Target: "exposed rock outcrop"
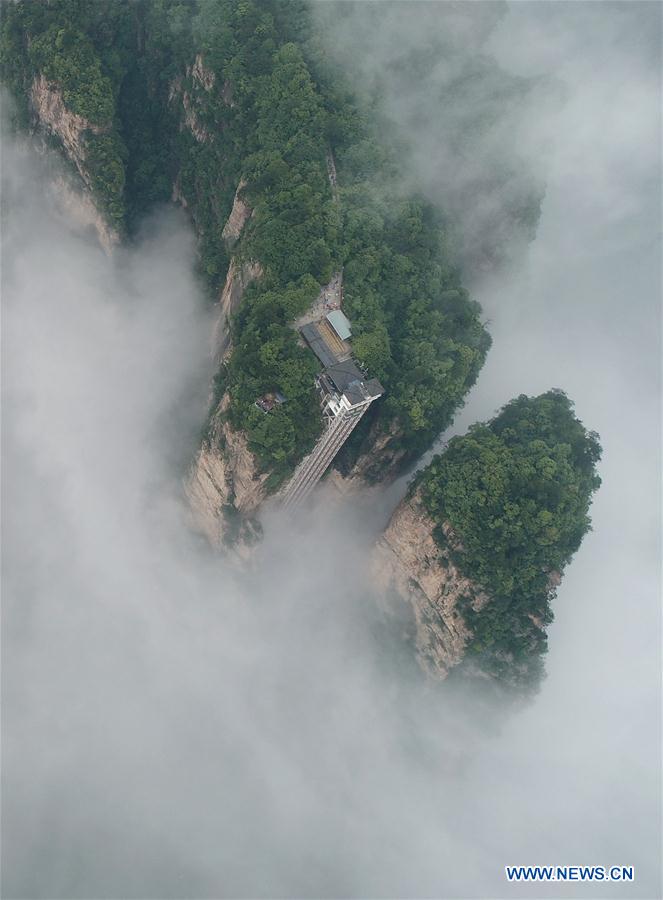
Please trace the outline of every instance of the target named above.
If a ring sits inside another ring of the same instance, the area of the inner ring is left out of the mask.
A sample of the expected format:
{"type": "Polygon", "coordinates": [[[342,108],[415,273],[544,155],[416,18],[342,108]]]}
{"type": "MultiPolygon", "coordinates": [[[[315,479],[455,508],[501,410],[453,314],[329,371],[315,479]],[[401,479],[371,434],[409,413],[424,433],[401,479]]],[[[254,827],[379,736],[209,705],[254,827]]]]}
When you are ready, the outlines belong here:
{"type": "MultiPolygon", "coordinates": [[[[211,418],[206,436],[189,473],[185,486],[192,513],[193,525],[218,549],[226,546],[245,560],[250,554],[251,548],[261,533],[256,514],[266,495],[264,487],[267,475],[258,473],[255,457],[249,448],[245,434],[232,428],[226,417],[230,402],[229,394],[225,394],[211,418]]],[[[264,273],[258,261],[241,261],[236,257],[231,260],[224,286],[221,292],[213,335],[213,358],[218,366],[229,356],[231,349],[229,322],[231,316],[237,310],[248,285],[264,273]]],[[[223,230],[223,238],[236,243],[252,210],[240,196],[246,182],[241,181],[237,189],[232,211],[223,230]]]]}
{"type": "Polygon", "coordinates": [[[60,89],[57,84],[50,82],[42,75],[38,75],[33,79],[30,95],[32,107],[39,121],[40,125],[59,138],[63,145],[68,157],[76,167],[83,180],[88,183],[89,176],[85,167],[85,151],[83,135],[87,129],[98,135],[104,131],[102,127],[93,125],[85,118],[67,109],[60,89]]]}
{"type": "Polygon", "coordinates": [[[171,196],[172,202],[179,204],[185,209],[189,208],[188,202],[182,191],[180,175],[178,175],[173,185],[171,196]]]}
{"type": "Polygon", "coordinates": [[[247,221],[251,215],[252,209],[242,196],[242,192],[246,186],[246,182],[243,178],[239,184],[235,193],[233,205],[231,212],[225,225],[222,232],[222,237],[226,242],[227,246],[231,247],[236,243],[240,236],[247,221]]]}
{"type": "Polygon", "coordinates": [[[216,78],[215,73],[204,65],[201,53],[197,54],[192,67],[187,67],[186,72],[189,75],[203,87],[207,92],[211,91],[214,86],[216,78]]]}
{"type": "Polygon", "coordinates": [[[213,332],[213,354],[215,363],[219,364],[229,356],[231,346],[229,323],[231,315],[237,310],[245,291],[249,284],[263,274],[262,266],[256,261],[250,261],[242,263],[233,258],[229,267],[225,283],[220,296],[217,316],[213,332]]]}
{"type": "Polygon", "coordinates": [[[167,102],[172,103],[177,97],[181,98],[182,106],[184,113],[184,120],[179,129],[186,127],[200,144],[204,144],[214,139],[214,135],[201,120],[196,109],[197,103],[195,95],[195,91],[187,90],[185,86],[185,79],[190,79],[189,84],[193,82],[194,88],[201,88],[205,91],[211,91],[216,80],[216,76],[212,70],[205,67],[202,57],[199,52],[191,66],[186,66],[184,79],[181,75],[171,81],[167,102]]]}
{"type": "Polygon", "coordinates": [[[268,475],[258,473],[255,458],[248,446],[245,435],[231,427],[225,417],[229,404],[229,396],[225,394],[211,420],[207,435],[195,459],[185,483],[185,489],[191,509],[193,527],[205,536],[216,549],[228,548],[246,560],[250,554],[251,548],[262,532],[255,515],[266,495],[264,486],[268,475]]]}
{"type": "Polygon", "coordinates": [[[193,101],[191,95],[188,91],[182,91],[182,104],[184,111],[184,124],[190,131],[199,143],[204,143],[210,141],[213,136],[209,130],[200,120],[195,110],[193,101]]]}
{"type": "MultiPolygon", "coordinates": [[[[434,537],[435,524],[423,506],[420,494],[416,492],[398,506],[377,546],[373,562],[374,580],[384,597],[384,609],[387,614],[398,615],[403,611],[402,603],[409,604],[414,622],[414,640],[418,662],[427,674],[442,680],[463,658],[470,634],[466,626],[460,609],[461,601],[468,602],[477,611],[490,600],[474,583],[460,573],[446,552],[440,548],[434,537]]],[[[458,545],[449,523],[444,523],[443,531],[450,548],[458,545]]]]}
{"type": "Polygon", "coordinates": [[[78,191],[64,178],[57,179],[54,188],[57,198],[67,212],[80,224],[93,226],[104,249],[108,252],[120,241],[117,231],[110,227],[98,209],[90,193],[91,182],[86,162],[85,133],[100,134],[107,132],[110,126],[95,125],[66,107],[61,90],[57,84],[49,81],[42,75],[37,75],[33,80],[30,93],[31,106],[41,128],[49,132],[60,140],[67,157],[75,167],[86,189],[85,193],[78,191]]]}
{"type": "Polygon", "coordinates": [[[211,91],[214,86],[216,78],[215,73],[204,65],[202,56],[198,53],[192,65],[186,67],[184,80],[181,75],[174,79],[170,85],[168,101],[171,103],[180,96],[184,114],[183,121],[180,127],[180,131],[184,126],[188,129],[199,143],[205,143],[211,141],[214,136],[207,126],[202,122],[196,110],[196,99],[193,93],[185,87],[185,79],[191,79],[188,84],[194,83],[194,88],[198,87],[207,92],[211,91]]]}

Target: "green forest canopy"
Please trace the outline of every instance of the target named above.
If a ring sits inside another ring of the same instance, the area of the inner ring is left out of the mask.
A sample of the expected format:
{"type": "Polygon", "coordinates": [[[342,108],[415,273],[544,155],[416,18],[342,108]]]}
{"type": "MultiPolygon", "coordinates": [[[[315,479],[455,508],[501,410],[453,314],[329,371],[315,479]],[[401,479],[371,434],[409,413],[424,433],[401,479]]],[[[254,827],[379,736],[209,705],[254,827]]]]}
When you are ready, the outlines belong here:
{"type": "MultiPolygon", "coordinates": [[[[87,165],[93,190],[112,223],[130,235],[153,203],[168,201],[176,181],[198,232],[201,271],[215,297],[224,281],[230,257],[221,235],[240,177],[248,181],[245,194],[255,211],[234,254],[261,261],[265,275],[248,290],[233,326],[234,353],[216,379],[217,389],[230,391],[232,423],[244,430],[273,488],[284,479],[314,441],[322,425],[313,385],[316,362],[298,343],[290,322],[304,310],[334,270],[344,267],[346,311],[353,322],[355,355],[386,387],[386,396],[358,430],[352,445],[357,453],[370,427],[392,432],[404,466],[422,453],[448,424],[476,379],[490,345],[479,307],[462,287],[446,219],[423,199],[403,192],[397,148],[384,130],[378,138],[376,122],[328,59],[311,23],[308,4],[267,0],[220,0],[214,3],[173,0],[50,0],[23,0],[4,6],[1,50],[4,77],[25,108],[32,78],[40,72],[60,86],[70,108],[105,130],[86,134],[87,165]],[[266,417],[253,404],[258,395],[277,389],[289,399],[266,417]],[[183,123],[183,92],[210,139],[199,141],[183,123]],[[216,79],[209,92],[191,73],[197,53],[216,79]],[[338,203],[332,198],[325,157],[333,149],[339,177],[338,203]]],[[[509,79],[496,68],[495,78],[509,79]]]]}
{"type": "Polygon", "coordinates": [[[522,395],[506,405],[490,423],[473,425],[465,436],[452,438],[445,453],[435,457],[415,483],[421,486],[423,502],[437,524],[440,544],[447,547],[439,526],[448,520],[462,548],[452,548],[452,555],[460,570],[485,590],[492,599],[478,614],[468,605],[464,611],[474,635],[469,649],[495,674],[524,682],[540,673],[540,657],[546,648],[545,634],[532,618],[544,625],[553,620],[549,604],[556,583],[590,527],[589,508],[592,496],[601,483],[595,467],[602,453],[597,434],[587,431],[573,413],[573,404],[562,391],[554,390],[533,398],[522,395]]]}

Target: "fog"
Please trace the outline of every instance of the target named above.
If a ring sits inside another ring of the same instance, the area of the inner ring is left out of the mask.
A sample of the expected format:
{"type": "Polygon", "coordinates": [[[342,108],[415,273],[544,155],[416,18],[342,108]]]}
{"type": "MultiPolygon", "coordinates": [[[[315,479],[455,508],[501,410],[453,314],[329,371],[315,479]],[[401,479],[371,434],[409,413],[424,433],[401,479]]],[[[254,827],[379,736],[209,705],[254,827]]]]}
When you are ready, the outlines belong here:
{"type": "MultiPolygon", "coordinates": [[[[508,711],[473,693],[427,687],[382,628],[369,594],[368,554],[376,535],[405,486],[401,481],[374,503],[317,504],[294,523],[268,517],[264,542],[249,574],[215,556],[189,530],[179,485],[206,413],[211,318],[194,276],[194,240],[186,218],[171,209],[156,210],[136,244],[108,259],[90,237],[62,215],[48,189],[56,163],[3,135],[3,529],[2,813],[3,897],[309,897],[660,897],[661,694],[660,621],[660,7],[650,4],[514,4],[481,31],[484,50],[518,74],[540,76],[550,102],[520,118],[519,145],[535,177],[548,183],[538,233],[523,262],[499,275],[465,273],[485,310],[495,344],[452,434],[491,414],[512,396],[560,386],[575,400],[579,418],[602,435],[602,485],[592,508],[594,527],[564,576],[549,633],[548,676],[532,705],[508,711]],[[508,885],[504,864],[634,864],[632,885],[508,885]]],[[[379,73],[395,35],[417,47],[417,20],[399,3],[383,17],[361,63],[379,73]]],[[[407,177],[441,202],[448,173],[414,153],[407,177]]],[[[402,106],[386,96],[383,112],[400,128],[402,106]]],[[[435,138],[433,116],[430,131],[421,126],[421,147],[435,138]]]]}

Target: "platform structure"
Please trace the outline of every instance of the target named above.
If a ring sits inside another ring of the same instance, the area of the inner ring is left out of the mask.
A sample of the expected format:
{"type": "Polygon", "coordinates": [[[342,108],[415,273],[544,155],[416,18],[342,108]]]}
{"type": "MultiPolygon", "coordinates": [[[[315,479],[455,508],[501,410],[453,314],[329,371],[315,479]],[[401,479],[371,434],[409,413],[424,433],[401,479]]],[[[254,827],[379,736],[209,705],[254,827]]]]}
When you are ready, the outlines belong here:
{"type": "Polygon", "coordinates": [[[328,366],[316,379],[325,419],[325,429],[310,454],[303,459],[281,494],[281,503],[286,510],[294,510],[308,497],[372,402],[382,396],[384,390],[378,379],[367,379],[351,359],[328,366]]]}

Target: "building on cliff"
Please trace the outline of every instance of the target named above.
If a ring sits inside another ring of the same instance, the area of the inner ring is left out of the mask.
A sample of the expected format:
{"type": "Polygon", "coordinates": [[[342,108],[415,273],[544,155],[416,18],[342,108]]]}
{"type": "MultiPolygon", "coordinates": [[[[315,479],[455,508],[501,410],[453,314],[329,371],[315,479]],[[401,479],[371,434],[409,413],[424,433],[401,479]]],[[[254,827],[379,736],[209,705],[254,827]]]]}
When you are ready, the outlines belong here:
{"type": "Polygon", "coordinates": [[[366,379],[352,359],[332,363],[315,380],[321,395],[322,408],[326,421],[326,427],[311,453],[302,460],[281,495],[283,507],[292,510],[301,504],[309,495],[372,402],[384,394],[384,389],[377,379],[366,379]]]}

